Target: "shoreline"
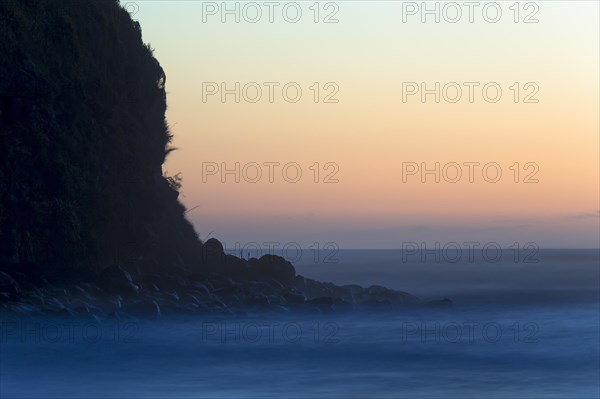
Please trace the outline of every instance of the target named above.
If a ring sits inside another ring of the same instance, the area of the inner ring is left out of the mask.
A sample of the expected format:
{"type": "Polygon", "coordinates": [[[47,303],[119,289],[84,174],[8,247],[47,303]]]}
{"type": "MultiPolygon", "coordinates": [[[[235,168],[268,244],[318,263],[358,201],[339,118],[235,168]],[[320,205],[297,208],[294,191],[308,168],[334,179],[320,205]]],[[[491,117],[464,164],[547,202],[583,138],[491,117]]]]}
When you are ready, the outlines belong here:
{"type": "Polygon", "coordinates": [[[142,272],[132,273],[118,266],[113,266],[97,271],[86,269],[75,269],[51,270],[40,273],[38,269],[0,268],[0,314],[4,315],[76,317],[86,317],[92,319],[120,319],[130,317],[154,317],[185,315],[222,315],[237,316],[249,313],[266,314],[281,314],[301,312],[318,313],[353,311],[364,309],[393,309],[437,306],[442,307],[452,306],[452,301],[446,298],[432,301],[424,301],[406,292],[389,289],[379,285],[364,287],[355,284],[344,285],[322,282],[297,275],[283,282],[267,275],[260,278],[232,278],[227,275],[214,272],[200,273],[178,268],[167,272],[158,273],[142,272]]]}

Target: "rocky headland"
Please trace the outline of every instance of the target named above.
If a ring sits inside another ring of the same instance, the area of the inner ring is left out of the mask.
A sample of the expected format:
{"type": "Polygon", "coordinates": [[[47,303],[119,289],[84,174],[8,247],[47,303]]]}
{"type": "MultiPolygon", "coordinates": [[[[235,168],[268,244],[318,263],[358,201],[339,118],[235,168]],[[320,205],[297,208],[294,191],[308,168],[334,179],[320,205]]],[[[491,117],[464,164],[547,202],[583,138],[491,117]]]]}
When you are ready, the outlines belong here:
{"type": "MultiPolygon", "coordinates": [[[[143,43],[141,27],[115,0],[99,1],[50,0],[28,1],[0,1],[0,184],[0,315],[47,315],[101,318],[187,314],[237,314],[249,311],[287,312],[296,309],[327,311],[362,308],[424,305],[415,296],[378,286],[336,285],[298,276],[292,264],[273,254],[247,260],[226,254],[218,239],[202,242],[186,216],[186,210],[178,199],[181,179],[164,174],[162,166],[171,149],[171,135],[166,120],[166,76],[149,45],[143,43]]],[[[448,299],[433,304],[449,305],[448,299]]]]}

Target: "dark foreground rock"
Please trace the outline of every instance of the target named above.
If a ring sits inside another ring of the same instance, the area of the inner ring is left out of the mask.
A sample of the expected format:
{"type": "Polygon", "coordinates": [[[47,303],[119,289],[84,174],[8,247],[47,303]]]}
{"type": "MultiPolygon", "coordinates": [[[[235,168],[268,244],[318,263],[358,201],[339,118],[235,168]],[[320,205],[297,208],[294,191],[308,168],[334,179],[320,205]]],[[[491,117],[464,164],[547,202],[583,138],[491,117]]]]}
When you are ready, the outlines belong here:
{"type": "Polygon", "coordinates": [[[269,256],[247,261],[239,259],[238,265],[248,270],[234,277],[213,271],[205,273],[192,272],[181,268],[163,272],[143,273],[138,271],[131,273],[116,265],[101,270],[84,272],[65,269],[48,277],[40,276],[40,269],[6,268],[0,272],[0,313],[37,316],[86,317],[98,319],[106,318],[139,317],[152,318],[171,315],[238,314],[249,312],[288,312],[292,311],[331,312],[358,309],[399,308],[419,306],[449,306],[453,303],[447,298],[432,302],[424,302],[410,294],[375,285],[366,288],[358,285],[338,285],[322,282],[296,275],[293,266],[282,258],[269,256]],[[31,274],[35,275],[36,284],[30,284],[34,279],[31,274]]]}

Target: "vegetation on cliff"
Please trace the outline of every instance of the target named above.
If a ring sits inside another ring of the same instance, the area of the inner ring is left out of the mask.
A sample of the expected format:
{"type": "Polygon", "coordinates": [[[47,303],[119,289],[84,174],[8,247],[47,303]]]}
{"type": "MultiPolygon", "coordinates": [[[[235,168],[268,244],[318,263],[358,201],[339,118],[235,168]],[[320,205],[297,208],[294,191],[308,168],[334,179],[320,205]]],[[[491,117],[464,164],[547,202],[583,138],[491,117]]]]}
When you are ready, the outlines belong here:
{"type": "Polygon", "coordinates": [[[125,314],[231,313],[245,307],[284,311],[294,307],[322,310],[351,307],[414,304],[417,298],[381,287],[337,286],[297,276],[293,265],[281,257],[270,255],[245,260],[226,254],[221,243],[213,238],[202,243],[185,217],[185,209],[178,199],[180,176],[163,176],[162,166],[170,149],[171,136],[166,121],[165,73],[142,38],[140,27],[115,0],[91,1],[55,0],[0,1],[0,312],[105,317],[120,317],[125,314]]]}
{"type": "Polygon", "coordinates": [[[195,266],[200,260],[201,243],[184,216],[185,209],[177,200],[178,193],[163,175],[161,167],[168,152],[171,138],[166,122],[165,74],[149,46],[143,43],[140,27],[116,1],[1,0],[0,5],[0,175],[0,263],[32,263],[50,265],[105,265],[128,262],[147,267],[182,265],[195,266]]]}

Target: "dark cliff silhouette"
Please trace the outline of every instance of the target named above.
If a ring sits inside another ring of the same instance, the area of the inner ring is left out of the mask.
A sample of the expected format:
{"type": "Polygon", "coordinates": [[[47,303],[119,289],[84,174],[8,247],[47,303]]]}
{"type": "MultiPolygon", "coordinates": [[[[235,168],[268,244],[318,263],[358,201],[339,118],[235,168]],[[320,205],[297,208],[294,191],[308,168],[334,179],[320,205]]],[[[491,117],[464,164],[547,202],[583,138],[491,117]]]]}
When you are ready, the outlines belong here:
{"type": "Polygon", "coordinates": [[[11,1],[1,0],[0,8],[0,262],[16,264],[31,263],[49,265],[91,265],[106,266],[112,263],[134,263],[140,267],[199,266],[202,247],[191,225],[184,217],[185,208],[177,201],[178,194],[172,180],[163,177],[161,166],[168,152],[171,138],[165,119],[166,101],[164,72],[149,46],[142,43],[141,28],[116,1],[35,0],[11,1]]]}
{"type": "Polygon", "coordinates": [[[297,276],[293,264],[276,255],[245,259],[225,254],[222,244],[214,238],[202,243],[185,216],[185,207],[178,201],[179,177],[163,176],[162,165],[170,150],[171,137],[166,121],[165,73],[142,38],[140,25],[114,0],[25,0],[0,2],[0,313],[110,317],[128,314],[232,313],[246,307],[282,311],[295,307],[325,311],[350,307],[415,304],[416,297],[382,287],[338,286],[297,276]]]}

